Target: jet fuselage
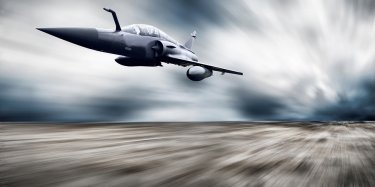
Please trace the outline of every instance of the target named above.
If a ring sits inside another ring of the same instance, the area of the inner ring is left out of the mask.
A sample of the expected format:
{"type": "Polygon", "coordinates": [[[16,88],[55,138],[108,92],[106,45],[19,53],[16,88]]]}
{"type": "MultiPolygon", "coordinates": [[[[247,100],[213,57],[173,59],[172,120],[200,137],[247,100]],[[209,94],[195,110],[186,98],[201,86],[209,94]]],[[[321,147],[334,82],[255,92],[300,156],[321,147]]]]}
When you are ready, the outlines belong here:
{"type": "Polygon", "coordinates": [[[161,45],[165,44],[170,53],[186,60],[198,61],[197,56],[191,51],[183,47],[182,45],[165,40],[161,38],[129,33],[121,31],[117,32],[107,29],[85,28],[38,28],[42,31],[54,36],[78,45],[91,49],[112,54],[121,55],[122,57],[117,58],[116,61],[121,64],[121,62],[127,63],[131,66],[156,66],[161,65],[161,61],[163,60],[163,56],[159,54],[163,47],[166,47],[161,45]]]}
{"type": "Polygon", "coordinates": [[[161,63],[169,63],[185,67],[187,66],[191,66],[187,72],[187,76],[190,80],[199,81],[211,76],[213,71],[217,71],[223,74],[228,73],[232,74],[243,75],[243,73],[209,65],[198,62],[198,59],[195,53],[191,50],[192,48],[193,42],[196,37],[196,32],[191,33],[190,37],[183,45],[179,43],[160,29],[149,25],[139,24],[134,24],[121,28],[116,14],[113,10],[104,8],[104,10],[111,13],[113,17],[116,26],[115,30],[91,28],[37,28],[39,30],[64,40],[91,49],[112,54],[121,55],[114,60],[120,64],[126,66],[162,66],[161,63]]]}

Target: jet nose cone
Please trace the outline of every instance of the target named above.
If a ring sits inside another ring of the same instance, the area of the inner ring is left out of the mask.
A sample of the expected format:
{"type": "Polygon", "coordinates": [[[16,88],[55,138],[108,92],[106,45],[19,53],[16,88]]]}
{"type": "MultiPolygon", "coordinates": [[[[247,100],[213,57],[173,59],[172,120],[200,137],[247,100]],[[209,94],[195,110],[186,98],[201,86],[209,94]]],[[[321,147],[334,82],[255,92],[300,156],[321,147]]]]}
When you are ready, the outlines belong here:
{"type": "Polygon", "coordinates": [[[41,31],[59,38],[70,42],[78,45],[92,49],[98,49],[98,33],[96,29],[92,28],[36,28],[41,31]]]}
{"type": "Polygon", "coordinates": [[[35,28],[38,30],[43,32],[48,33],[48,30],[50,29],[46,28],[35,28]]]}

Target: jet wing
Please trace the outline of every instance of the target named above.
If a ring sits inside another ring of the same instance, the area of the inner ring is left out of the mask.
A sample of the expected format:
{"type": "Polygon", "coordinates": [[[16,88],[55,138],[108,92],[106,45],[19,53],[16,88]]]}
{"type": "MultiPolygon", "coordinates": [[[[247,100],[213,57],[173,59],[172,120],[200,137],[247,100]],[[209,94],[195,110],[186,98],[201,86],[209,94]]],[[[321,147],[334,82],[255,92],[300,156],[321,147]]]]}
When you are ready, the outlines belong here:
{"type": "Polygon", "coordinates": [[[192,65],[193,66],[199,66],[215,71],[221,72],[222,74],[227,73],[241,75],[243,75],[243,73],[222,68],[213,66],[200,63],[195,61],[187,60],[179,58],[179,56],[169,55],[167,57],[163,58],[163,62],[182,66],[184,67],[192,65]]]}

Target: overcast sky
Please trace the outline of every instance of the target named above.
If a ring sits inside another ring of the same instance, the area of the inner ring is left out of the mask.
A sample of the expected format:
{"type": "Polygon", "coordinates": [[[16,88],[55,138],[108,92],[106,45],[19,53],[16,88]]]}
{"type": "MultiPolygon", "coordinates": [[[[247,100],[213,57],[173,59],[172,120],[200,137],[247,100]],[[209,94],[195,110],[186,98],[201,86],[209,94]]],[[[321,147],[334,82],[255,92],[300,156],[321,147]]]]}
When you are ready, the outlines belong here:
{"type": "Polygon", "coordinates": [[[217,0],[183,0],[73,1],[0,0],[0,121],[210,121],[259,120],[375,120],[375,11],[375,0],[235,0],[231,1],[217,0]],[[101,9],[108,6],[116,10],[122,26],[136,23],[151,24],[161,29],[182,43],[187,39],[193,30],[197,30],[198,36],[193,48],[201,62],[225,68],[244,72],[244,76],[216,73],[211,77],[200,82],[193,82],[187,79],[186,74],[187,68],[171,65],[160,67],[126,67],[118,64],[113,60],[118,56],[99,52],[80,47],[38,31],[36,27],[80,27],[115,28],[111,15],[101,9]]]}

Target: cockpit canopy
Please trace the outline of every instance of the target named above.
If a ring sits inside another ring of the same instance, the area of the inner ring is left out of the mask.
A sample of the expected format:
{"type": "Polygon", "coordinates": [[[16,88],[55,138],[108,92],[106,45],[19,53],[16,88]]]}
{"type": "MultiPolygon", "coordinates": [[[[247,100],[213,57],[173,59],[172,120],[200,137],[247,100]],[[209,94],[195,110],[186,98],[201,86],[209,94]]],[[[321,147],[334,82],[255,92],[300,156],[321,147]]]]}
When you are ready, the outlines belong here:
{"type": "Polygon", "coordinates": [[[122,31],[129,33],[143,36],[147,36],[160,38],[171,42],[175,44],[179,44],[174,39],[161,30],[155,27],[150,25],[140,24],[132,24],[134,25],[129,25],[122,28],[122,31]]]}

